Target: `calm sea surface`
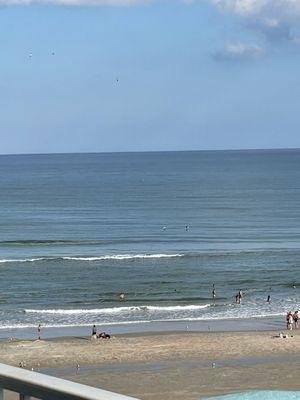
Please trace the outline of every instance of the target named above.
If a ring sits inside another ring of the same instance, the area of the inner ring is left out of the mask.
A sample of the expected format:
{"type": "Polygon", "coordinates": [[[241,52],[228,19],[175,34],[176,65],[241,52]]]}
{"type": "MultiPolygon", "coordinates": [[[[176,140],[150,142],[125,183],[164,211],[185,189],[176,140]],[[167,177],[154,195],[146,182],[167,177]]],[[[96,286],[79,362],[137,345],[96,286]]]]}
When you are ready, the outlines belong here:
{"type": "Polygon", "coordinates": [[[158,320],[189,320],[237,318],[279,315],[289,310],[298,309],[300,304],[300,150],[275,151],[196,152],[0,156],[0,328],[36,326],[38,322],[50,326],[60,326],[158,320]],[[235,304],[235,295],[240,288],[244,293],[243,305],[235,304]],[[217,292],[216,303],[212,302],[211,291],[213,283],[217,292]],[[126,302],[119,302],[118,292],[126,292],[126,302]],[[267,295],[271,295],[271,304],[266,303],[267,295]]]}

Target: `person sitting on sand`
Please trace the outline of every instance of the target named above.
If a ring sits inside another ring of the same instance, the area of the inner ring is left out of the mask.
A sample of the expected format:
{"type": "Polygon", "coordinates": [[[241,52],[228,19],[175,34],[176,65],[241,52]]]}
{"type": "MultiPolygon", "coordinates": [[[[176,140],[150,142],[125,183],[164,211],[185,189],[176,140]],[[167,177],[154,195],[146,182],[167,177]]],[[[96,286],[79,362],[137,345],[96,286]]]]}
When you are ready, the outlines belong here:
{"type": "Polygon", "coordinates": [[[104,332],[100,332],[98,335],[98,338],[106,339],[110,339],[111,338],[110,335],[104,332]]]}

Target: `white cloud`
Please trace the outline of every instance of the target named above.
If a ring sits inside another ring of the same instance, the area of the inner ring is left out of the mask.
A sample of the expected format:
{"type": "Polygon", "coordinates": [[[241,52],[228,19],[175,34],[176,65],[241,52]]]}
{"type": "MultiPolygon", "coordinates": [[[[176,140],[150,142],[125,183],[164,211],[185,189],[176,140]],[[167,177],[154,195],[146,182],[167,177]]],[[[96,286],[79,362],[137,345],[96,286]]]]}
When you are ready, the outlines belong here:
{"type": "Polygon", "coordinates": [[[214,58],[219,61],[240,61],[259,58],[264,55],[264,50],[259,46],[254,44],[240,43],[228,43],[223,49],[214,53],[214,58]]]}
{"type": "Polygon", "coordinates": [[[225,15],[232,14],[240,20],[243,27],[260,35],[260,39],[265,40],[265,47],[283,44],[285,43],[289,46],[295,46],[299,47],[300,17],[300,0],[208,0],[220,11],[225,15]]]}
{"type": "Polygon", "coordinates": [[[225,11],[230,11],[242,16],[250,15],[251,14],[259,11],[264,7],[266,2],[268,2],[268,0],[212,0],[213,4],[214,4],[221,9],[225,11]]]}
{"type": "Polygon", "coordinates": [[[235,15],[246,21],[250,21],[253,23],[257,23],[259,28],[264,28],[271,31],[281,30],[284,25],[285,28],[290,27],[296,24],[300,25],[300,0],[210,0],[212,4],[216,6],[221,11],[234,14],[235,15]]]}
{"type": "Polygon", "coordinates": [[[47,5],[70,6],[99,6],[103,5],[120,6],[126,6],[144,3],[148,0],[142,1],[144,0],[0,0],[0,5],[4,6],[15,5],[47,5]]]}
{"type": "Polygon", "coordinates": [[[286,18],[289,17],[295,17],[295,15],[300,16],[300,0],[211,0],[214,5],[223,10],[232,12],[242,17],[264,16],[272,20],[274,15],[286,18]]]}

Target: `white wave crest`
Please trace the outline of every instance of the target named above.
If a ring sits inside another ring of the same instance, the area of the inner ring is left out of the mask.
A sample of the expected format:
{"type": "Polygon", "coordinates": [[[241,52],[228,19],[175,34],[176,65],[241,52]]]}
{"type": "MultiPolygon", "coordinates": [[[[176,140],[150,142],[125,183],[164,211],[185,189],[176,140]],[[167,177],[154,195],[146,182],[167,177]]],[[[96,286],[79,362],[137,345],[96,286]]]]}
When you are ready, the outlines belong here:
{"type": "Polygon", "coordinates": [[[40,309],[42,310],[34,309],[24,309],[25,313],[40,314],[58,314],[62,315],[65,314],[69,315],[92,314],[113,314],[127,312],[147,312],[156,311],[160,312],[177,311],[192,311],[204,309],[210,307],[210,304],[203,305],[197,305],[175,306],[139,306],[117,307],[112,308],[92,309],[40,309]]]}
{"type": "Polygon", "coordinates": [[[152,311],[188,311],[199,310],[204,309],[210,307],[210,304],[207,304],[203,305],[195,305],[177,306],[167,306],[163,307],[157,306],[146,306],[147,310],[152,311]]]}
{"type": "Polygon", "coordinates": [[[0,259],[0,264],[3,263],[22,263],[31,262],[42,261],[46,259],[44,257],[40,257],[38,258],[22,259],[0,259]]]}
{"type": "Polygon", "coordinates": [[[117,255],[112,255],[90,256],[68,256],[46,257],[42,257],[23,259],[0,259],[0,263],[28,263],[42,261],[58,261],[62,260],[69,261],[78,261],[89,262],[107,260],[123,260],[146,259],[153,259],[168,258],[183,257],[185,254],[119,254],[117,255]]]}
{"type": "Polygon", "coordinates": [[[106,255],[102,256],[86,257],[73,257],[69,256],[63,257],[61,258],[65,260],[84,261],[88,261],[109,260],[121,260],[142,259],[149,259],[164,258],[168,258],[181,257],[184,255],[182,254],[123,254],[119,255],[106,255]]]}

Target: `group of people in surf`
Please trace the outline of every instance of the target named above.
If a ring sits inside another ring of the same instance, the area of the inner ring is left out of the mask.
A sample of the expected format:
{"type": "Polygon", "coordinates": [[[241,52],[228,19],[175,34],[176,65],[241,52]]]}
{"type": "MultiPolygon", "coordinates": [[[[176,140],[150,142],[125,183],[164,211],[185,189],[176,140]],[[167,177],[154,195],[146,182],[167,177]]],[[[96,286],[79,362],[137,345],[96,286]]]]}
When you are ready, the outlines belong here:
{"type": "Polygon", "coordinates": [[[298,311],[295,311],[294,313],[291,311],[289,311],[286,315],[286,319],[287,329],[290,330],[294,329],[298,329],[299,325],[299,318],[298,311]]]}
{"type": "MultiPolygon", "coordinates": [[[[235,300],[237,304],[241,304],[242,302],[243,296],[243,292],[241,288],[236,295],[235,298],[235,300]]],[[[214,284],[213,283],[212,292],[212,298],[215,303],[216,295],[216,289],[214,284]]]]}
{"type": "MultiPolygon", "coordinates": [[[[299,328],[299,312],[297,309],[295,312],[289,311],[286,315],[286,322],[287,328],[288,330],[297,329],[299,328]]],[[[241,304],[242,303],[243,295],[243,291],[240,289],[236,295],[235,300],[237,304],[241,304]]],[[[213,283],[212,292],[212,298],[215,303],[216,295],[216,289],[214,284],[213,283]]],[[[271,298],[269,294],[267,298],[267,303],[271,303],[271,298]]],[[[293,288],[296,288],[295,284],[294,286],[293,284],[293,288]]]]}

